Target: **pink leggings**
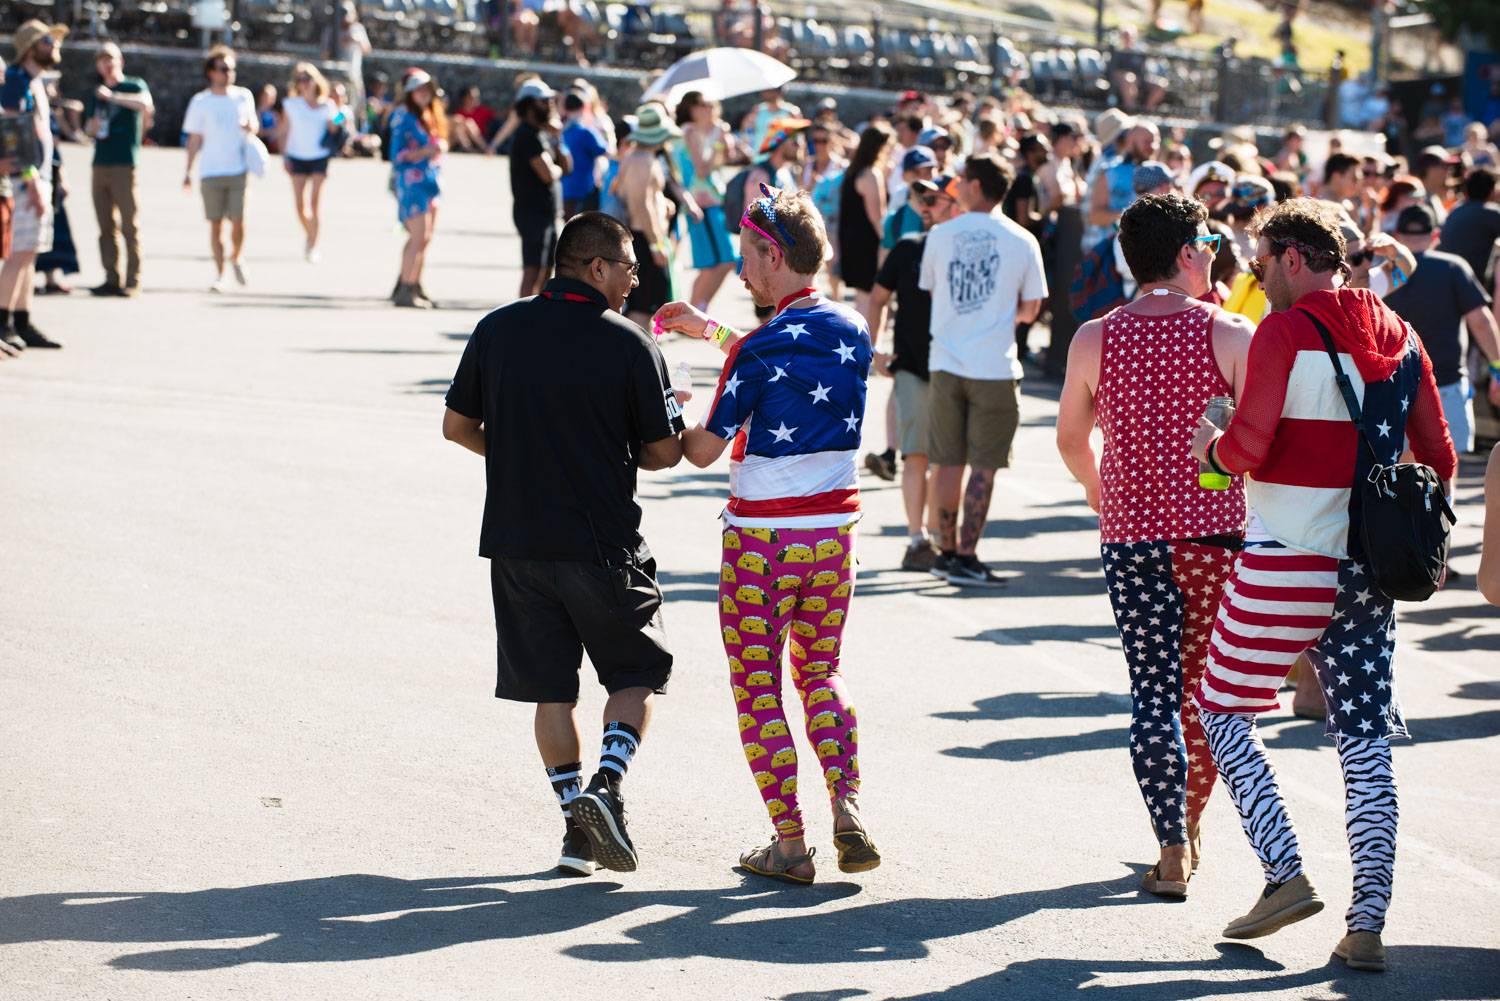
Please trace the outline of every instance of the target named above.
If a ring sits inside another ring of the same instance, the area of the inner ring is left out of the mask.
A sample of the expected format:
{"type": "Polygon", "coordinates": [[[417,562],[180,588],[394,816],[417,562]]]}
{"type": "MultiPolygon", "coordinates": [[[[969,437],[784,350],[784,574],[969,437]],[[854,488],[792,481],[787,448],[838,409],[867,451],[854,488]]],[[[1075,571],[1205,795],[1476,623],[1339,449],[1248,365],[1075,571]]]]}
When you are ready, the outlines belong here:
{"type": "Polygon", "coordinates": [[[848,704],[839,670],[841,639],[853,592],[854,536],[852,526],[820,529],[727,528],[724,533],[719,597],[721,626],[745,754],[779,838],[792,840],[803,836],[803,822],[797,796],[797,753],[782,701],[782,652],[789,639],[792,680],[803,706],[807,736],[814,749],[832,801],[856,793],[859,786],[856,716],[848,704]]]}

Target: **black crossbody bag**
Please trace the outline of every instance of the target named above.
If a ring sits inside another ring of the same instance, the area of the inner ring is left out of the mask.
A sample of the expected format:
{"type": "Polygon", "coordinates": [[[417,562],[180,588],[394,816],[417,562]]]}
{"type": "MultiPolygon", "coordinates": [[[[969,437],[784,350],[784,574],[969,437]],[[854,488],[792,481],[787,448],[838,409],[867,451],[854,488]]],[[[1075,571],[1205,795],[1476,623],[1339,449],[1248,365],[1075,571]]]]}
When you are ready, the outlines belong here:
{"type": "Polygon", "coordinates": [[[1451,526],[1457,521],[1436,472],[1424,463],[1383,463],[1365,432],[1361,407],[1350,380],[1343,369],[1330,333],[1322,322],[1308,310],[1302,310],[1317,328],[1334,370],[1339,389],[1354,428],[1370,455],[1372,466],[1366,478],[1354,487],[1360,491],[1362,510],[1360,534],[1370,577],[1381,591],[1393,600],[1425,601],[1441,586],[1446,576],[1451,526]]]}

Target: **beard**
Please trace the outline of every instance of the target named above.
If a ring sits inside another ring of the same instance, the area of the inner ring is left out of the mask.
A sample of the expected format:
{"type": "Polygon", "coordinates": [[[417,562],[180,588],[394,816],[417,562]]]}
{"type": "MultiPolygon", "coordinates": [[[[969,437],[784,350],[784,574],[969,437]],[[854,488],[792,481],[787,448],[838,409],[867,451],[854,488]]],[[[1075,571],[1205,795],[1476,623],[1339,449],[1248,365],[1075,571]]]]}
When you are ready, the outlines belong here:
{"type": "Polygon", "coordinates": [[[30,55],[30,60],[43,69],[49,69],[59,64],[60,58],[57,47],[53,47],[47,49],[35,48],[30,55]]]}

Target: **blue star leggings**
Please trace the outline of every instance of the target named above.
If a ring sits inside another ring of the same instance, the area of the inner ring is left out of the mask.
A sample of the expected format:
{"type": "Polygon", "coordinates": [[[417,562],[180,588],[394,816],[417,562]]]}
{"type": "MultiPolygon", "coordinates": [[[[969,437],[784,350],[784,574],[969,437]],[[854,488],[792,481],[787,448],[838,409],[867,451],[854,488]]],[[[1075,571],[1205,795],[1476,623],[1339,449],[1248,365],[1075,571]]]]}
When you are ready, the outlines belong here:
{"type": "Polygon", "coordinates": [[[1101,546],[1103,568],[1130,676],[1132,707],[1130,746],[1133,770],[1160,846],[1187,844],[1189,828],[1195,828],[1215,783],[1216,773],[1191,695],[1203,673],[1210,629],[1235,554],[1226,547],[1187,541],[1159,541],[1101,546]]]}

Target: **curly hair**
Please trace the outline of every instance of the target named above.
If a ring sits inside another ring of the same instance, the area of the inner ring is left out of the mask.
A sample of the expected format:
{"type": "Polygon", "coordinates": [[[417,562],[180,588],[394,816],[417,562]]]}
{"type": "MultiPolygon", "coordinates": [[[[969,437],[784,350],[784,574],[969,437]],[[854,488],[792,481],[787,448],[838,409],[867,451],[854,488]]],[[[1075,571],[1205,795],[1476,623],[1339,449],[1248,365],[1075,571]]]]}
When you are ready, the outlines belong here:
{"type": "Polygon", "coordinates": [[[1145,284],[1169,280],[1177,271],[1177,258],[1183,247],[1196,236],[1207,219],[1207,209],[1201,201],[1175,193],[1141,196],[1125,210],[1120,221],[1119,240],[1127,265],[1138,283],[1145,284]]]}
{"type": "Polygon", "coordinates": [[[1262,210],[1251,223],[1249,233],[1252,239],[1264,238],[1271,244],[1273,252],[1278,256],[1289,248],[1295,248],[1302,254],[1309,269],[1318,273],[1344,269],[1347,246],[1341,227],[1341,208],[1333,203],[1305,197],[1290,200],[1262,210]]]}
{"type": "MultiPolygon", "coordinates": [[[[748,212],[752,221],[767,233],[782,239],[789,239],[785,245],[778,244],[790,269],[797,274],[814,275],[821,269],[829,254],[829,244],[823,217],[806,191],[788,189],[776,192],[767,213],[764,197],[751,202],[748,212]]],[[[742,237],[764,244],[764,239],[748,228],[742,237]]]]}

